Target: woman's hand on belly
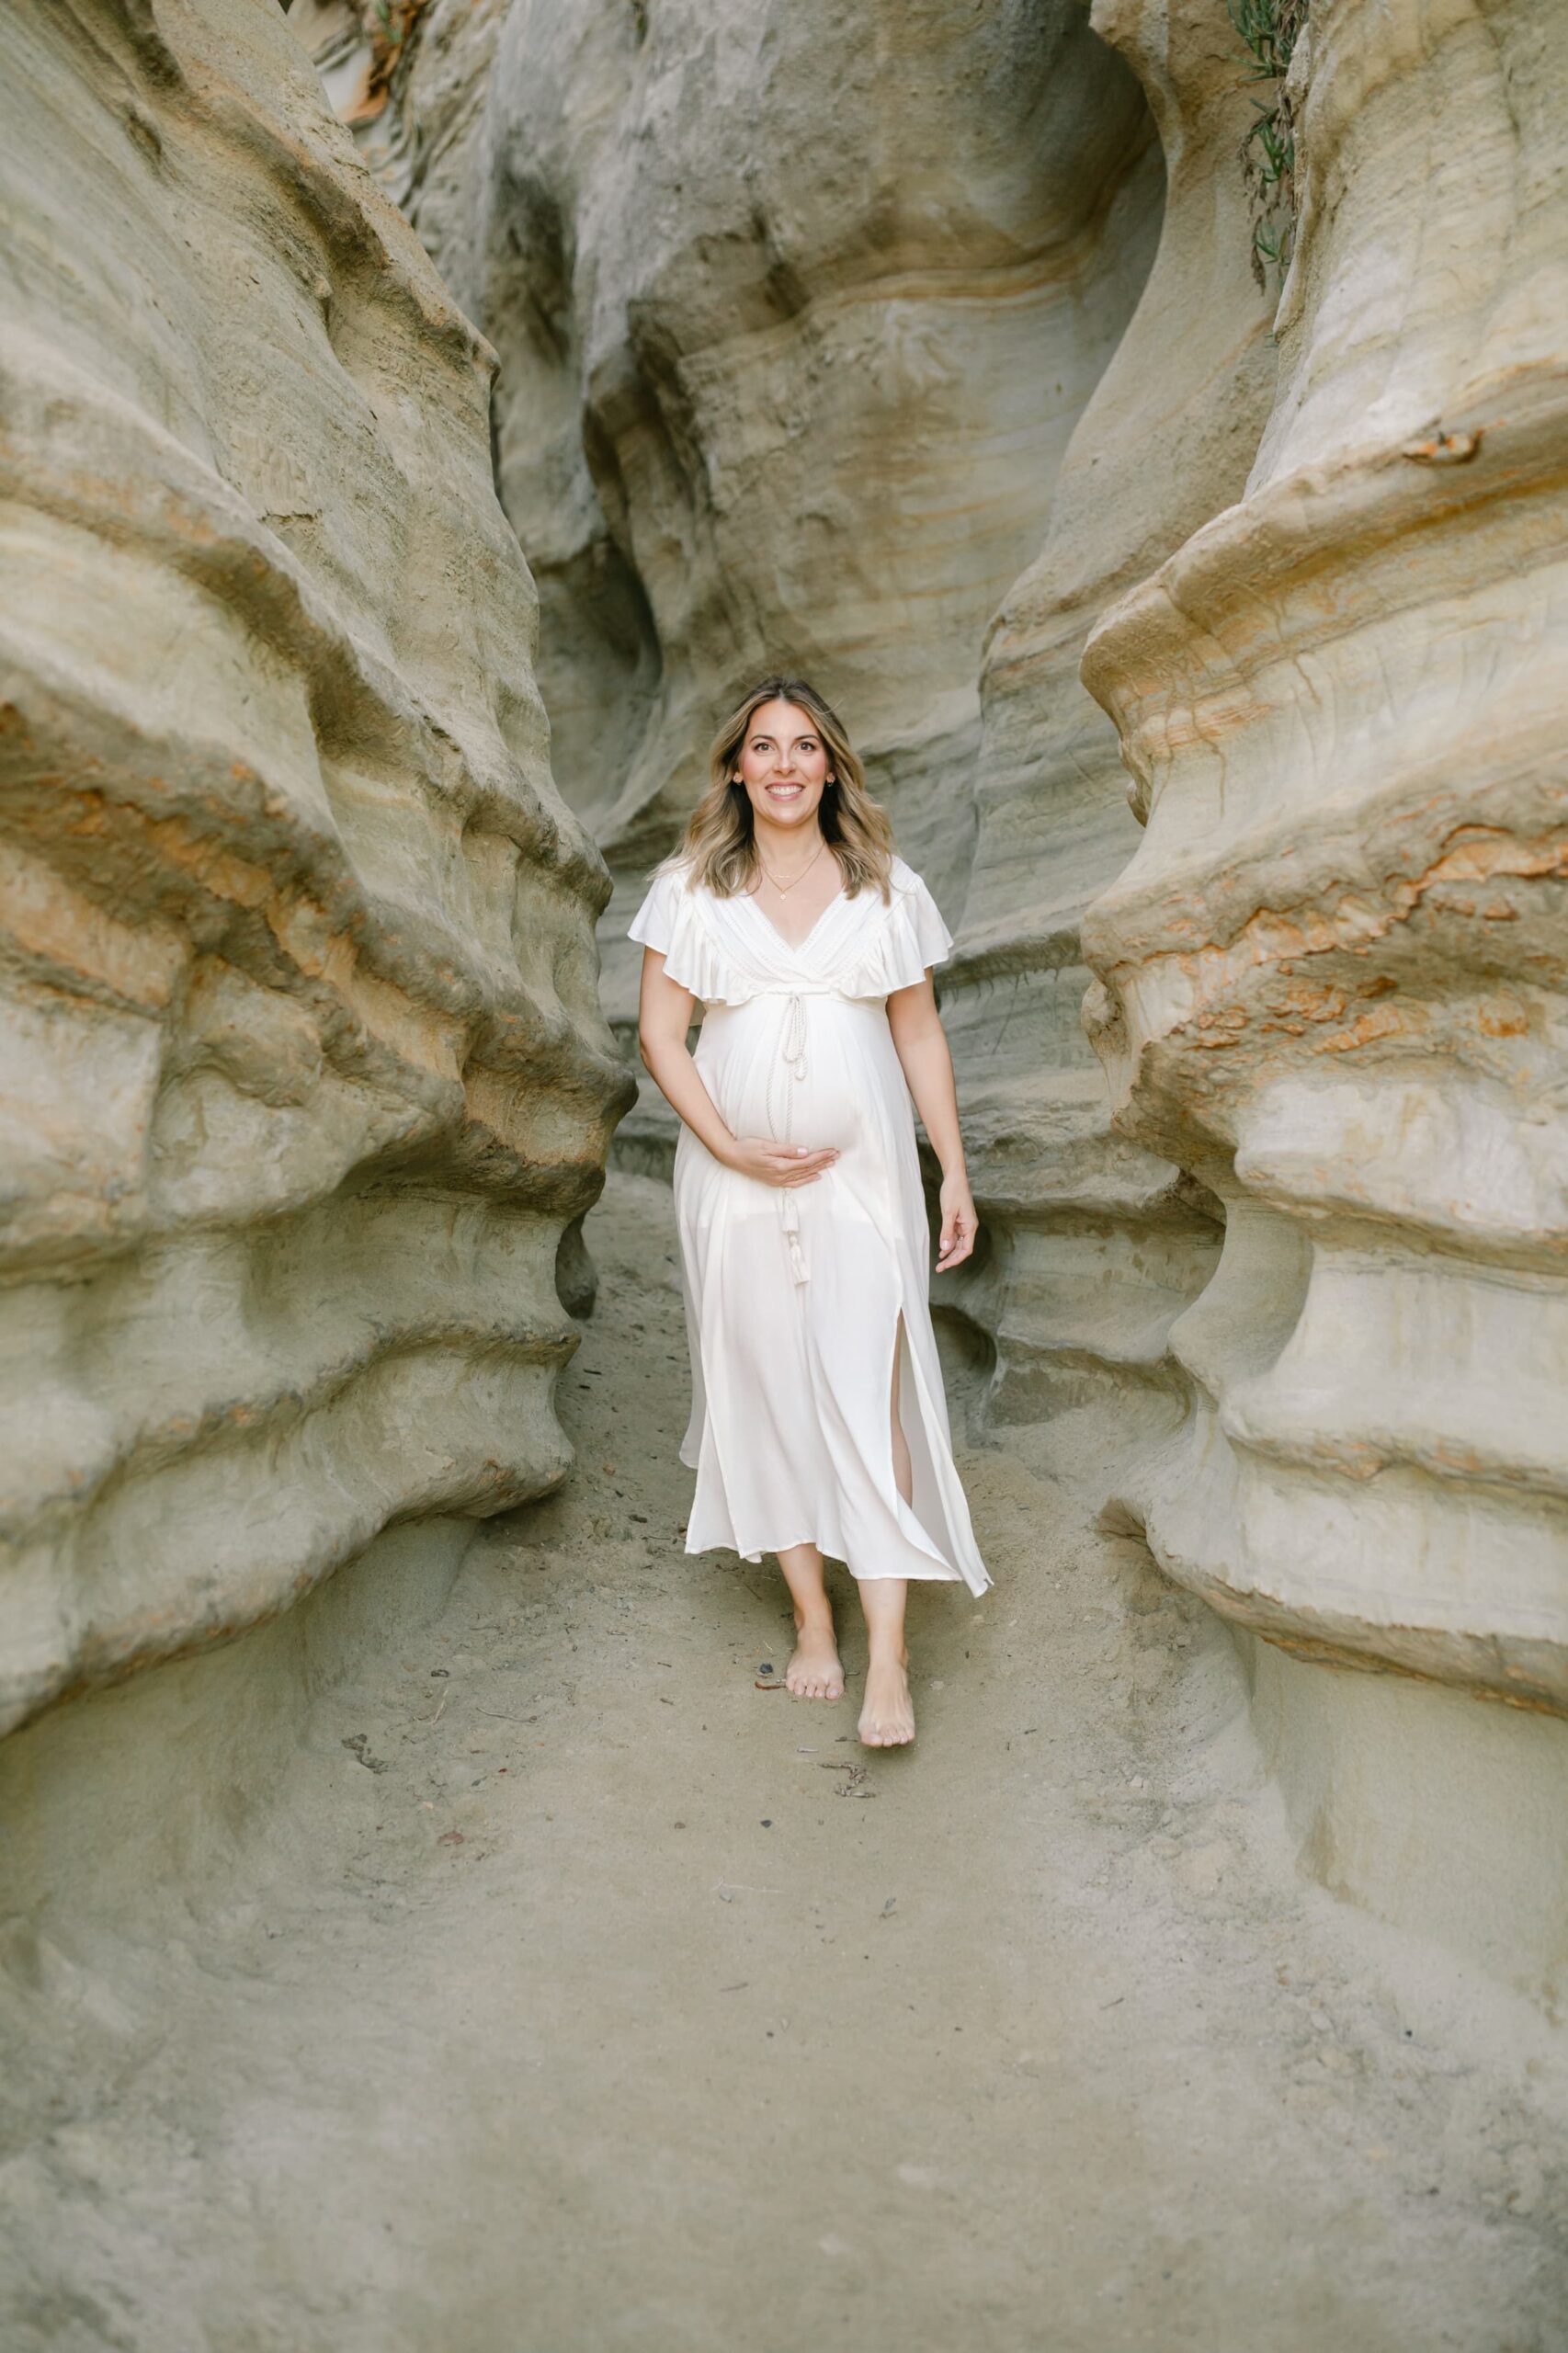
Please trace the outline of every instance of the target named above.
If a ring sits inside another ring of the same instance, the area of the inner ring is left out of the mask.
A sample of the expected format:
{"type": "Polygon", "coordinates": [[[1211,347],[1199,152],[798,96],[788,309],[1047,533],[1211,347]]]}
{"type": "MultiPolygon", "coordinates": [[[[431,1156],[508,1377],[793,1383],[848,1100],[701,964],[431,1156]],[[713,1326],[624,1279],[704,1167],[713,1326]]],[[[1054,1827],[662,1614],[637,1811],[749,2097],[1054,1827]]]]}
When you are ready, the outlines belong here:
{"type": "Polygon", "coordinates": [[[816,1181],[836,1162],[840,1154],[836,1147],[812,1148],[804,1145],[783,1145],[767,1139],[737,1138],[722,1156],[724,1165],[758,1182],[783,1189],[816,1181]]]}

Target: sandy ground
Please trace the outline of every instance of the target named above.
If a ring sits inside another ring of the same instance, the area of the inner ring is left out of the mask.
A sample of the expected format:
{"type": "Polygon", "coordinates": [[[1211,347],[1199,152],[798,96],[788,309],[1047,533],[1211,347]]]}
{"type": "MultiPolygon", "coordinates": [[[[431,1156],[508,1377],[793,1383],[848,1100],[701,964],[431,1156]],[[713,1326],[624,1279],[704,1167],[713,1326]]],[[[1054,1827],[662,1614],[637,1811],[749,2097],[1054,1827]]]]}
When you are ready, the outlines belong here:
{"type": "Polygon", "coordinates": [[[1096,1532],[1074,1495],[1000,1452],[963,1459],[994,1590],[917,1595],[915,1747],[872,1756],[853,1738],[863,1647],[849,1625],[847,1698],[830,1707],[756,1688],[788,1653],[782,1586],[771,1570],[683,1555],[685,1370],[666,1197],[649,1180],[619,1176],[589,1229],[604,1287],[563,1400],[580,1465],[568,1494],[483,1536],[437,1622],[381,1650],[321,1701],[278,1800],[219,1886],[172,1891],[158,1934],[54,1925],[53,1960],[7,1997],[29,2040],[13,2068],[0,2185],[9,2217],[2,2341],[8,2353],[1409,2353],[1410,2347],[1545,2353],[1568,2346],[1568,2217],[1558,2063],[1530,2025],[1302,1881],[1253,1753],[1236,1658],[1218,1624],[1154,1577],[1137,1545],[1096,1532]]]}

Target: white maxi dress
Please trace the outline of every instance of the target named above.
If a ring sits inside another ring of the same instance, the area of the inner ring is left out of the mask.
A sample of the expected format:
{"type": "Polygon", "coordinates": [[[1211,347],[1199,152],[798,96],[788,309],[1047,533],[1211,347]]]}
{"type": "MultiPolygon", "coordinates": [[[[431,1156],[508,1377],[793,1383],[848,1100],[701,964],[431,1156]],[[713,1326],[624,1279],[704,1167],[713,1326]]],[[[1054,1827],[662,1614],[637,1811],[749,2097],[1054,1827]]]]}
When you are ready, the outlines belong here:
{"type": "Polygon", "coordinates": [[[685,865],[661,869],[630,928],[630,938],[661,953],[668,974],[705,1007],[694,1059],[709,1093],[733,1134],[839,1150],[840,1159],[815,1183],[780,1189],[724,1167],[682,1123],[673,1172],[692,1373],[692,1409],[680,1459],[698,1473],[685,1550],[732,1549],[749,1561],[809,1540],[859,1577],[964,1581],[976,1595],[990,1586],[952,1455],[949,1417],[928,1304],[929,1241],[910,1096],[892,1037],[884,1000],[949,955],[952,938],[921,878],[895,858],[890,904],[871,889],[835,898],[800,945],[788,944],[753,898],[689,887],[685,865]],[[895,1347],[901,1346],[900,1415],[913,1463],[913,1506],[895,1486],[890,1412],[895,1347]]]}

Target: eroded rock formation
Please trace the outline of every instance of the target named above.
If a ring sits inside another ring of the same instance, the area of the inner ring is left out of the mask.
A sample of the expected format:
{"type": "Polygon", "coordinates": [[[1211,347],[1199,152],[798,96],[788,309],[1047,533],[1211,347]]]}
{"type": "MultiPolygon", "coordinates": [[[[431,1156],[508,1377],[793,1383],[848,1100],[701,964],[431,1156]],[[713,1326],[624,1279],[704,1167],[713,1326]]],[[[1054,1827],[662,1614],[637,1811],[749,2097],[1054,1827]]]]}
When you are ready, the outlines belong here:
{"type": "MultiPolygon", "coordinates": [[[[943,1301],[983,1341],[993,1423],[1062,1438],[1166,1567],[1242,1628],[1265,1742],[1325,1880],[1497,1965],[1514,1942],[1542,1983],[1560,1961],[1568,1904],[1551,1799],[1564,1699],[1561,663],[1552,632],[1562,494],[1564,18],[1543,0],[1282,4],[1278,49],[1304,22],[1279,122],[1300,147],[1264,208],[1266,244],[1300,214],[1289,280],[1255,267],[1256,216],[1239,151],[1256,96],[1224,0],[1073,0],[715,11],[690,1],[563,11],[536,0],[294,0],[293,16],[461,304],[502,353],[493,454],[507,512],[540,584],[539,667],[562,790],[617,872],[606,1003],[624,1024],[635,973],[622,915],[691,801],[712,713],[760,665],[798,664],[837,699],[960,939],[943,990],[990,1254],[943,1301]]],[[[387,551],[290,481],[265,489],[257,528],[327,597],[391,626],[387,551]]],[[[168,1132],[272,1029],[225,1011],[203,969],[169,988],[168,1132]]],[[[385,892],[391,859],[434,906],[439,794],[421,783],[412,833],[332,813],[357,891],[385,892]]],[[[396,1121],[361,1150],[407,1216],[491,1114],[471,1078],[463,1113],[410,1155],[396,1121]]],[[[533,1099],[602,1129],[616,1081],[574,977],[558,1066],[533,1099]]],[[[592,862],[562,820],[562,845],[519,872],[585,976],[592,862]]],[[[472,347],[359,185],[338,177],[441,329],[475,460],[472,347]]],[[[313,686],[305,705],[330,792],[360,809],[361,730],[324,724],[313,686]]],[[[315,1021],[325,1072],[338,1028],[220,933],[212,955],[315,1021]]],[[[544,794],[537,704],[525,693],[522,767],[544,794]]],[[[507,577],[487,506],[477,597],[507,577]]],[[[640,1108],[628,1148],[656,1161],[668,1124],[640,1108]]],[[[107,1162],[87,1186],[101,1218],[121,1178],[107,1162]]],[[[550,1195],[553,1233],[592,1178],[550,1195]]],[[[459,1021],[470,1073],[489,1029],[459,1021]]]]}
{"type": "Polygon", "coordinates": [[[1179,1438],[1141,1462],[1128,1491],[1164,1566],[1233,1618],[1308,1654],[1396,1665],[1525,1702],[1568,1707],[1568,1107],[1564,1100],[1568,963],[1568,668],[1561,618],[1568,441],[1567,19],[1545,0],[1369,11],[1316,0],[1295,61],[1301,221],[1278,317],[1279,385],[1245,492],[1105,614],[1089,642],[1085,677],[1116,721],[1149,818],[1138,855],[1085,916],[1096,1040],[1114,1084],[1119,1131],[1199,1175],[1229,1205],[1218,1274],[1171,1333],[1193,1405],[1179,1438]]]}
{"type": "Polygon", "coordinates": [[[1166,165],[1158,247],[1138,306],[1076,428],[1054,483],[1044,548],[1005,597],[987,634],[980,677],[983,728],[976,775],[978,824],[956,963],[943,974],[943,1012],[962,1074],[966,1142],[992,1255],[966,1281],[947,1287],[993,1336],[996,1359],[989,1411],[1006,1423],[1037,1422],[1083,1404],[1096,1412],[1108,1461],[1120,1438],[1135,1444],[1180,1415],[1183,1386],[1166,1348],[1170,1321],[1201,1287],[1218,1253],[1218,1204],[1171,1159],[1110,1130],[1110,1100],[1079,1017],[1086,982],[1077,928],[1084,905],[1124,864],[1137,840],[1116,733],[1078,680],[1085,637],[1109,601],[1242,490],[1267,409],[1274,371],[1265,301],[1249,263],[1251,236],[1237,145],[1250,118],[1233,42],[1218,37],[1212,11],[1100,0],[1094,27],[1125,53],[1145,86],[1166,165]]]}
{"type": "Polygon", "coordinates": [[[596,1194],[608,1129],[630,1089],[597,1007],[592,921],[608,889],[600,858],[553,790],[535,676],[536,597],[492,487],[487,414],[492,362],[399,216],[369,182],[279,14],[244,0],[51,0],[8,21],[0,167],[7,251],[0,393],[6,1152],[6,1637],[0,1722],[10,1726],[59,1693],[218,1639],[279,1609],[399,1518],[483,1512],[540,1492],[565,1466],[551,1384],[574,1342],[552,1281],[562,1233],[596,1194]]]}
{"type": "MultiPolygon", "coordinates": [[[[1241,147],[1256,94],[1226,10],[1120,0],[1035,12],[811,8],[737,21],[684,6],[562,17],[535,0],[435,1],[401,83],[415,218],[504,358],[497,448],[507,506],[543,582],[542,663],[568,788],[632,892],[691,800],[706,724],[732,686],[764,661],[792,659],[821,676],[869,744],[873,774],[960,934],[943,991],[991,1253],[946,1299],[989,1337],[993,1416],[1020,1423],[1108,1405],[1105,1475],[1174,1572],[1268,1632],[1541,1699],[1561,1695],[1561,1157],[1552,1090],[1555,692],[1550,629],[1563,255],[1557,222],[1563,28],[1540,4],[1396,10],[1385,40],[1358,9],[1317,0],[1284,96],[1298,134],[1299,236],[1288,285],[1257,267],[1241,147]],[[1081,1027],[1087,901],[1094,1027],[1110,1092],[1081,1027]]],[[[613,1009],[631,1010],[619,905],[608,931],[613,1009]]]]}
{"type": "MultiPolygon", "coordinates": [[[[943,977],[990,1256],[943,1304],[979,1328],[995,1362],[991,1413],[1021,1421],[1079,1400],[1177,1409],[1164,1332],[1214,1261],[1218,1206],[1166,1162],[1108,1134],[1108,1091],[1082,1029],[1077,916],[1136,838],[1113,729],[1076,681],[1084,638],[1108,599],[1244,486],[1273,377],[1235,149],[1250,116],[1233,50],[1199,11],[1174,28],[1125,6],[1105,23],[1147,85],[1166,172],[1131,78],[1071,0],[1035,18],[934,6],[861,22],[827,5],[742,32],[702,11],[595,9],[572,21],[527,1],[473,10],[439,1],[417,21],[392,151],[418,155],[407,201],[447,276],[503,354],[496,446],[506,503],[542,586],[541,665],[560,773],[625,881],[604,932],[608,1004],[628,1020],[637,962],[620,936],[625,909],[695,793],[707,726],[739,679],[783,658],[824,679],[856,725],[901,833],[960,930],[960,961],[943,977]]],[[[347,0],[304,13],[298,25],[335,72],[358,20],[347,0]]],[[[653,1097],[621,1131],[622,1152],[666,1148],[668,1117],[653,1097]]]]}
{"type": "MultiPolygon", "coordinates": [[[[851,722],[908,850],[956,923],[962,913],[973,841],[981,642],[988,616],[1040,542],[1061,454],[1127,323],[1157,235],[1161,178],[1153,131],[1132,75],[1091,30],[1079,0],[975,10],[943,0],[844,11],[833,0],[739,18],[687,0],[645,12],[606,6],[571,14],[527,0],[503,9],[437,0],[423,19],[405,102],[420,162],[409,204],[445,275],[502,355],[496,445],[504,498],[541,588],[540,680],[552,720],[555,770],[625,885],[605,930],[608,1004],[629,1017],[636,961],[620,938],[622,913],[701,786],[701,754],[717,710],[758,669],[790,662],[819,679],[851,722]]],[[[638,1113],[626,1133],[657,1135],[658,1114],[638,1113]]]]}

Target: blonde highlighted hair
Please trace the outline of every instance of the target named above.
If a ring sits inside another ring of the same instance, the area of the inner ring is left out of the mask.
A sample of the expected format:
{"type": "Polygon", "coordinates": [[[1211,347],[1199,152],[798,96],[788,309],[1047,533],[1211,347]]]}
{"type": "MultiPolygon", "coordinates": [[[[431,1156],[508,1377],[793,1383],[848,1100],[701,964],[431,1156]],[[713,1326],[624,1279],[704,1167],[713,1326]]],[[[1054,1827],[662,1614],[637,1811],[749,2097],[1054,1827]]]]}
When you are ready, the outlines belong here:
{"type": "Polygon", "coordinates": [[[842,722],[828,703],[805,680],[780,675],[761,680],[745,694],[716,733],[709,748],[710,786],[689,817],[676,861],[690,867],[690,882],[705,884],[716,896],[726,897],[749,890],[758,878],[753,809],[738,773],[738,758],[754,714],[761,705],[778,699],[807,711],[828,753],[832,781],[826,784],[817,809],[818,824],[840,868],[846,895],[854,898],[864,886],[873,888],[885,902],[889,898],[893,842],[889,818],[867,790],[863,767],[842,722]]]}

